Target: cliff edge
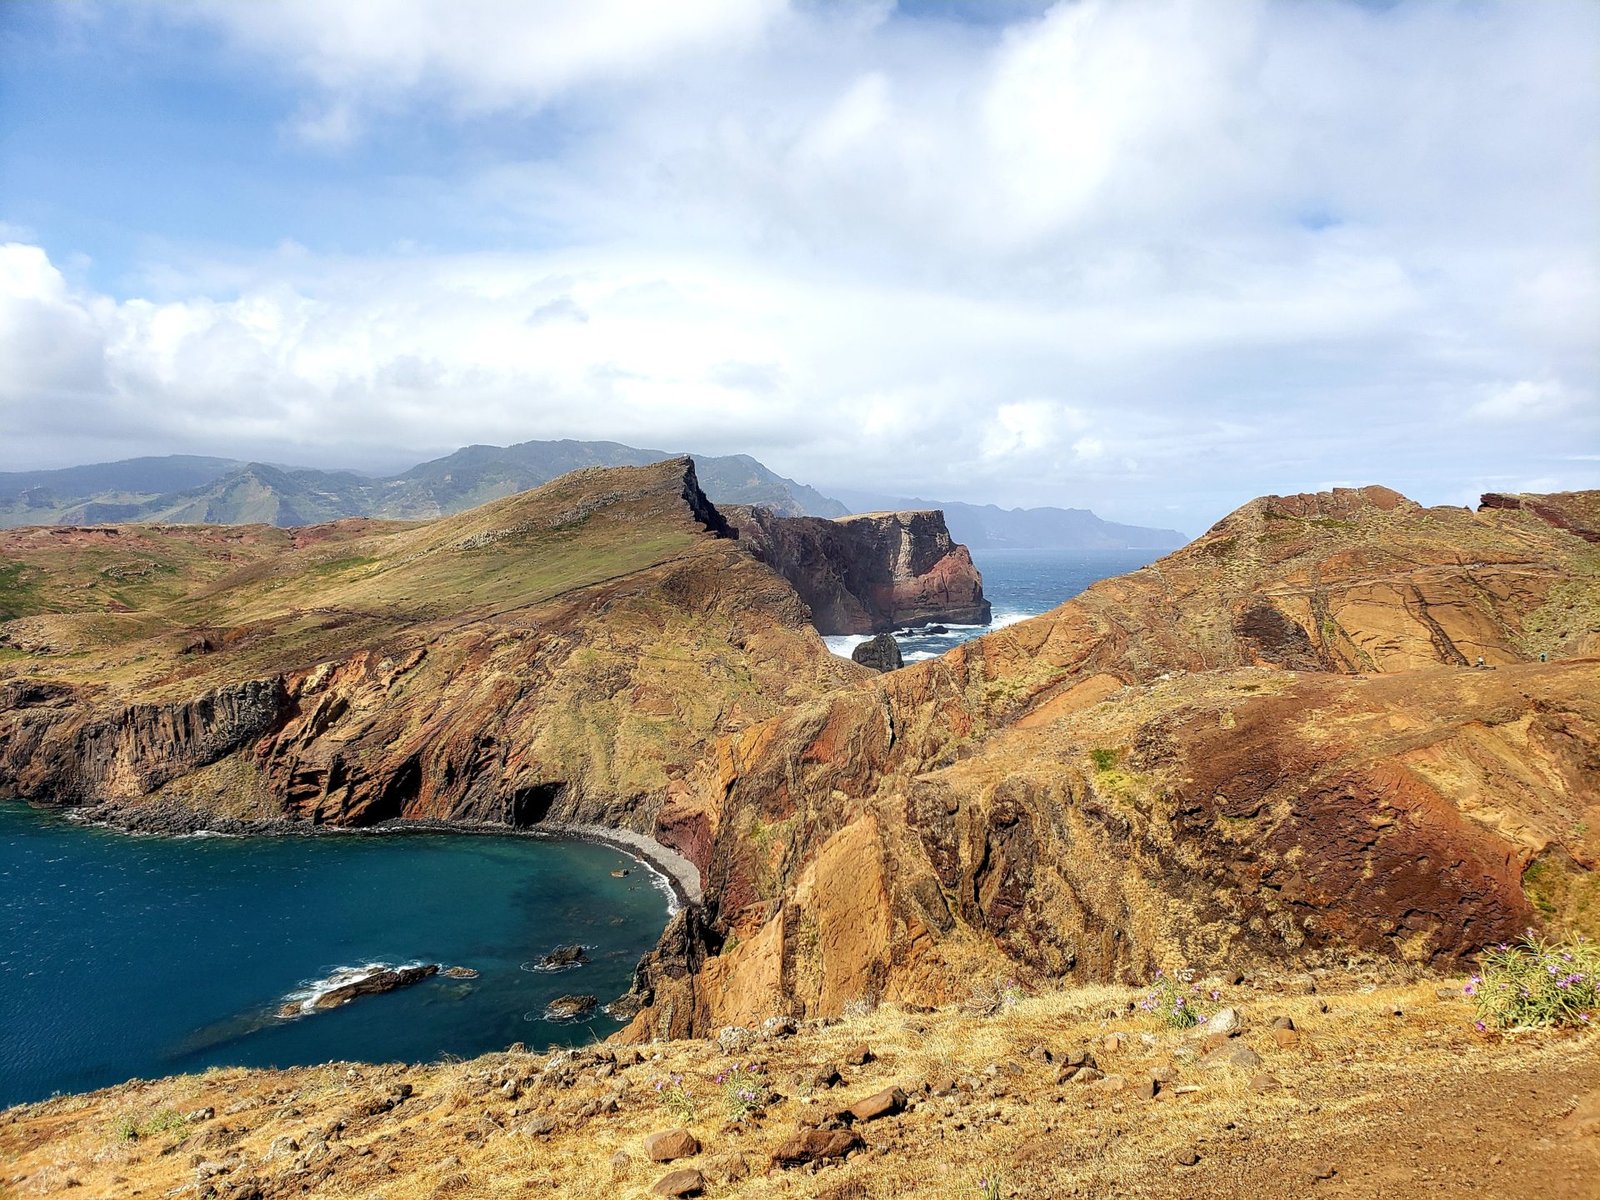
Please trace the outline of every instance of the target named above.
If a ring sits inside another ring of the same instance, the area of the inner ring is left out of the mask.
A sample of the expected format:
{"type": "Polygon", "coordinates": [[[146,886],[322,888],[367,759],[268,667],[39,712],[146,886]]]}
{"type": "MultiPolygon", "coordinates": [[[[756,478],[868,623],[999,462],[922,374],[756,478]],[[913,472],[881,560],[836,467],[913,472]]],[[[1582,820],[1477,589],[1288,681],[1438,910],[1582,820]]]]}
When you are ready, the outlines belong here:
{"type": "Polygon", "coordinates": [[[871,634],[936,623],[987,625],[992,608],[982,592],[982,579],[965,547],[952,541],[942,514],[936,511],[872,513],[833,519],[781,517],[764,508],[736,506],[725,510],[741,544],[789,581],[811,609],[813,623],[821,634],[871,634]]]}

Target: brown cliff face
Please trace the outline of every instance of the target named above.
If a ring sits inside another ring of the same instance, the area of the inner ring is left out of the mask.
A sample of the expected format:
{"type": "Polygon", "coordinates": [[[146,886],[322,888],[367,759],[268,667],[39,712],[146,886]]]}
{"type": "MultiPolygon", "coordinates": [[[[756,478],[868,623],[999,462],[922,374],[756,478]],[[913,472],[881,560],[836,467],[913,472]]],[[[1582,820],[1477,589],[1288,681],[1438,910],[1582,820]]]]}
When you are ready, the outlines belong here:
{"type": "Polygon", "coordinates": [[[216,568],[217,531],[121,530],[110,568],[67,530],[42,541],[18,530],[13,545],[35,547],[25,566],[69,595],[75,578],[104,579],[106,570],[148,571],[166,582],[147,606],[124,614],[33,612],[0,627],[24,656],[0,660],[0,791],[58,804],[114,803],[127,819],[173,807],[244,819],[361,825],[392,818],[503,822],[574,821],[647,831],[673,780],[687,773],[706,742],[862,674],[825,651],[792,589],[724,536],[728,527],[700,493],[688,459],[648,467],[587,471],[457,517],[412,527],[262,535],[263,552],[251,550],[251,530],[236,531],[242,564],[230,573],[216,568]],[[192,590],[173,584],[189,570],[192,590]]]}
{"type": "MultiPolygon", "coordinates": [[[[1600,555],[1536,506],[1427,510],[1381,488],[1254,500],[1179,553],[936,659],[879,677],[827,654],[794,587],[732,540],[683,461],[582,473],[460,516],[416,526],[362,524],[301,531],[69,530],[7,534],[10,619],[0,629],[0,791],[61,803],[112,803],[128,821],[147,813],[356,825],[397,817],[528,824],[567,820],[652,832],[701,868],[708,904],[676,919],[639,972],[637,1034],[700,1032],[789,1009],[828,1015],[860,996],[951,999],[989,972],[1059,979],[1141,978],[1156,964],[1336,959],[1353,951],[1445,963],[1535,921],[1596,931],[1600,769],[1600,555]]],[[[896,564],[878,596],[892,611],[898,585],[965,561],[897,517],[817,524],[880,549],[896,564]]],[[[829,558],[816,538],[740,514],[770,545],[829,558]]]]}
{"type": "Polygon", "coordinates": [[[1600,563],[1584,542],[1529,511],[1424,510],[1385,488],[1255,500],[1187,548],[1143,570],[1098,584],[1059,609],[725,739],[663,816],[691,810],[723,834],[700,852],[717,931],[734,948],[709,959],[697,981],[664,984],[634,1033],[702,1029],[789,1004],[811,1013],[833,1013],[856,992],[934,1002],[961,991],[983,970],[1088,979],[1144,977],[1154,966],[1289,957],[1309,964],[1355,951],[1445,963],[1539,921],[1594,930],[1600,794],[1600,660],[1580,653],[1596,645],[1600,563]]]}
{"type": "Polygon", "coordinates": [[[982,592],[982,580],[965,547],[952,542],[941,513],[935,511],[868,514],[835,519],[778,517],[762,508],[737,507],[727,510],[741,543],[788,580],[811,608],[813,625],[823,634],[872,634],[900,627],[939,623],[988,624],[991,607],[982,592]]]}

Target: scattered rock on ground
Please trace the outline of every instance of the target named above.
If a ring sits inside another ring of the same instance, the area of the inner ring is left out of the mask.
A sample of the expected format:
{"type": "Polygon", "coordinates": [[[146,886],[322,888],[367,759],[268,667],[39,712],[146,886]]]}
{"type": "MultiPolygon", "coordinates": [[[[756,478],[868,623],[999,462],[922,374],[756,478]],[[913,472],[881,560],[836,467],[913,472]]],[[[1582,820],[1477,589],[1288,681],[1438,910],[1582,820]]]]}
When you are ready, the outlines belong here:
{"type": "Polygon", "coordinates": [[[772,1156],[772,1164],[783,1169],[840,1158],[865,1146],[864,1140],[854,1130],[841,1129],[837,1130],[809,1130],[798,1133],[780,1146],[772,1156]]]}
{"type": "Polygon", "coordinates": [[[644,1144],[645,1152],[653,1162],[668,1162],[698,1154],[702,1148],[699,1141],[688,1131],[681,1128],[656,1132],[647,1136],[644,1144]]]}
{"type": "Polygon", "coordinates": [[[674,1171],[658,1180],[650,1189],[653,1194],[665,1197],[688,1197],[701,1195],[704,1191],[705,1181],[700,1170],[687,1168],[674,1171]]]}

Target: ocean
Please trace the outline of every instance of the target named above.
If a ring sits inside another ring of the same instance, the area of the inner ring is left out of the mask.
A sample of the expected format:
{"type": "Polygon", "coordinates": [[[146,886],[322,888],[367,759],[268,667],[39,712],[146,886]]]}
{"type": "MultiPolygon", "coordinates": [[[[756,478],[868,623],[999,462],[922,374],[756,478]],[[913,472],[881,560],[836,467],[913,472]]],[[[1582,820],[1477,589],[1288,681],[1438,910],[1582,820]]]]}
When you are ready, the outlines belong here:
{"type": "Polygon", "coordinates": [[[333,1061],[431,1061],[447,1054],[470,1057],[521,1041],[535,1047],[592,1041],[621,1027],[602,1011],[570,1024],[545,1020],[544,1006],[562,993],[593,993],[603,1005],[626,992],[637,960],[655,944],[669,913],[664,881],[635,859],[606,845],[509,835],[414,833],[289,837],[129,836],[4,801],[0,813],[0,1106],[147,1077],[200,1071],[212,1065],[287,1066],[333,1061]],[[277,1016],[280,1005],[301,1001],[354,967],[419,963],[469,966],[481,974],[474,980],[427,979],[408,988],[292,1019],[277,1016]],[[557,944],[587,945],[590,964],[556,972],[530,969],[557,944]]]}
{"type": "MultiPolygon", "coordinates": [[[[1098,580],[1129,572],[1156,560],[1164,551],[1150,550],[1061,551],[1057,550],[1016,549],[1012,550],[984,550],[973,555],[993,610],[991,625],[950,625],[946,634],[918,634],[897,638],[907,663],[934,658],[966,640],[1043,613],[1073,597],[1098,580]]],[[[869,638],[858,635],[841,635],[824,638],[834,653],[848,658],[855,647],[869,638]]]]}

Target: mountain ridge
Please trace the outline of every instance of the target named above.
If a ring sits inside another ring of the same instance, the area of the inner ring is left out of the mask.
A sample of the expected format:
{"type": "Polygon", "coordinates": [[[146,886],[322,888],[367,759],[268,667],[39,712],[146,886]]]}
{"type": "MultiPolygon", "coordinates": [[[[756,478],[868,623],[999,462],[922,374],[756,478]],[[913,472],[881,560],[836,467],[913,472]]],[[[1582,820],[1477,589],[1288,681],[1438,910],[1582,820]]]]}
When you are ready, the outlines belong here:
{"type": "MultiPolygon", "coordinates": [[[[0,473],[0,528],[36,524],[169,523],[309,525],[352,517],[415,520],[443,516],[543,484],[579,468],[598,466],[644,466],[676,456],[666,452],[626,446],[618,442],[527,441],[507,446],[472,445],[389,476],[197,456],[167,456],[40,471],[0,473]]],[[[846,508],[808,486],[777,475],[751,456],[696,456],[703,483],[714,502],[759,504],[785,516],[841,516],[846,508]]]]}

